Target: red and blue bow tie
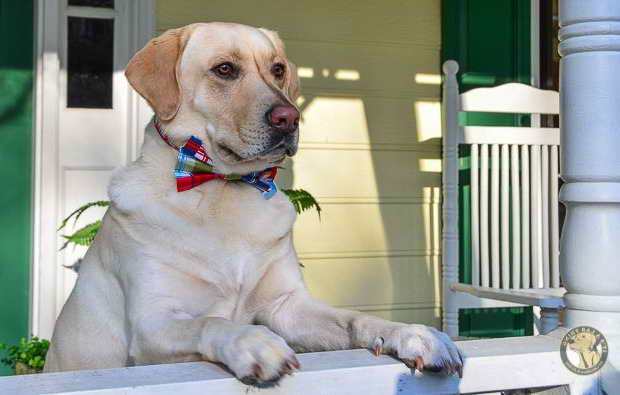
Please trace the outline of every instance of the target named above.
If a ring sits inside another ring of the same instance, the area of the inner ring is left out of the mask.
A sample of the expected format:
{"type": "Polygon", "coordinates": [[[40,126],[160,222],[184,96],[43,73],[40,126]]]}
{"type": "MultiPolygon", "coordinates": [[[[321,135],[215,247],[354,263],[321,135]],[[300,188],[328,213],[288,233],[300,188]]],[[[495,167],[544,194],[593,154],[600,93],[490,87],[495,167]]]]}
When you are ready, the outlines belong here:
{"type": "Polygon", "coordinates": [[[178,161],[174,171],[174,175],[176,179],[178,192],[186,191],[204,183],[217,179],[229,181],[237,181],[244,182],[258,189],[265,199],[270,199],[277,191],[277,187],[274,181],[277,174],[277,167],[268,168],[260,172],[253,172],[245,175],[231,174],[227,175],[216,173],[212,161],[208,156],[200,139],[194,136],[190,137],[183,146],[178,147],[171,143],[168,137],[162,129],[158,121],[156,119],[155,127],[162,139],[171,147],[178,151],[178,161]]]}

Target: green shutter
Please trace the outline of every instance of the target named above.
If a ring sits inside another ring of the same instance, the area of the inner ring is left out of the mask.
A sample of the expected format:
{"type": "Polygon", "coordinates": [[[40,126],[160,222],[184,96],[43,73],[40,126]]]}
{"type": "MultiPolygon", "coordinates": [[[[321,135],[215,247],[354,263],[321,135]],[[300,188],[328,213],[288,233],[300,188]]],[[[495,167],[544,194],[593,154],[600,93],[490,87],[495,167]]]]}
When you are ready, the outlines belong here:
{"type": "MultiPolygon", "coordinates": [[[[530,2],[522,0],[442,0],[442,61],[450,59],[456,60],[460,67],[458,78],[461,93],[480,86],[493,86],[509,82],[517,82],[530,83],[530,2]]],[[[459,335],[475,337],[498,337],[531,335],[533,331],[533,315],[531,307],[523,308],[469,309],[461,310],[459,316],[459,335]]],[[[470,217],[462,213],[469,213],[469,147],[460,147],[459,192],[460,196],[459,207],[461,215],[459,219],[460,246],[459,257],[459,281],[471,284],[471,258],[470,217]]],[[[468,114],[461,119],[462,124],[497,126],[529,126],[529,117],[524,115],[502,114],[481,114],[468,114]]]]}
{"type": "MultiPolygon", "coordinates": [[[[2,212],[0,216],[0,342],[16,344],[21,336],[28,336],[30,295],[32,160],[33,59],[33,0],[1,0],[0,7],[0,176],[4,187],[0,188],[0,205],[2,212]]],[[[10,370],[2,365],[0,375],[9,374],[10,370]]]]}

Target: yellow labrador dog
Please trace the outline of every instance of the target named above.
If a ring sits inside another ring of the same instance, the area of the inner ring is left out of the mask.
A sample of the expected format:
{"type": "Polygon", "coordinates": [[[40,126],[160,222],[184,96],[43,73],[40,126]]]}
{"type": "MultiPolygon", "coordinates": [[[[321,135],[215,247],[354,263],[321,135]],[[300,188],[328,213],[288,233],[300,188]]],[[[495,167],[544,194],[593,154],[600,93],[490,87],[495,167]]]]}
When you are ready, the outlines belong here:
{"type": "Polygon", "coordinates": [[[462,365],[461,353],[446,335],[430,327],[392,322],[357,312],[330,307],[312,298],[305,287],[292,240],[295,211],[287,197],[281,192],[266,200],[263,192],[247,182],[222,180],[227,174],[243,175],[273,167],[297,151],[299,114],[294,104],[298,94],[298,79],[295,66],[287,59],[282,41],[271,31],[235,24],[206,22],[168,31],[151,41],[128,63],[126,75],[131,85],[150,103],[158,119],[147,127],[141,157],[115,175],[108,190],[112,203],[97,237],[82,262],[77,284],[58,318],[46,364],[46,372],[204,360],[223,363],[243,382],[259,386],[276,383],[282,376],[300,368],[294,352],[363,348],[396,356],[412,368],[461,373],[462,365]],[[199,138],[219,178],[178,193],[173,174],[179,153],[173,148],[181,146],[192,136],[199,138]]]}

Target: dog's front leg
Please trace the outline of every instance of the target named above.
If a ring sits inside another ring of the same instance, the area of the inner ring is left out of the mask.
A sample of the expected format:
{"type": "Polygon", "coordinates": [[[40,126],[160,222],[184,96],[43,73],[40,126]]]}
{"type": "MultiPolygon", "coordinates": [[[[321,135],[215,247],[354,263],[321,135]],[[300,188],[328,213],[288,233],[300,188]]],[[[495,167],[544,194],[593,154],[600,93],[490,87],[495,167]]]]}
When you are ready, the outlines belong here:
{"type": "Polygon", "coordinates": [[[214,317],[202,317],[190,319],[178,319],[167,316],[150,315],[149,318],[136,322],[130,352],[136,364],[150,364],[204,359],[209,361],[223,363],[244,383],[257,386],[268,386],[277,382],[283,375],[291,373],[299,365],[294,352],[283,339],[262,325],[247,325],[236,323],[224,318],[214,317]]]}
{"type": "Polygon", "coordinates": [[[411,368],[435,370],[441,370],[451,373],[462,374],[463,359],[461,353],[447,335],[431,327],[393,322],[349,310],[333,308],[312,298],[304,287],[299,287],[295,290],[284,294],[268,309],[258,317],[258,322],[263,323],[285,339],[291,346],[300,351],[317,351],[356,348],[365,348],[373,350],[377,355],[383,353],[396,356],[411,368]]]}

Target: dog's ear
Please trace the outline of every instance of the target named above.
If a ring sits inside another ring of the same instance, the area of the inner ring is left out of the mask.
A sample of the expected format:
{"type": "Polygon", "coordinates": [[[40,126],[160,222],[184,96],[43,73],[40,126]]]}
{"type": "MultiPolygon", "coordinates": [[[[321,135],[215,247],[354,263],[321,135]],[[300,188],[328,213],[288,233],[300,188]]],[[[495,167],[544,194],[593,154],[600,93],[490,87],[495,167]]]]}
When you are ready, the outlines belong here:
{"type": "Polygon", "coordinates": [[[181,95],[178,76],[178,68],[184,48],[192,29],[188,27],[169,30],[148,42],[145,47],[135,54],[128,64],[125,73],[130,84],[152,107],[159,119],[166,121],[174,118],[180,107],[181,95]]]}

